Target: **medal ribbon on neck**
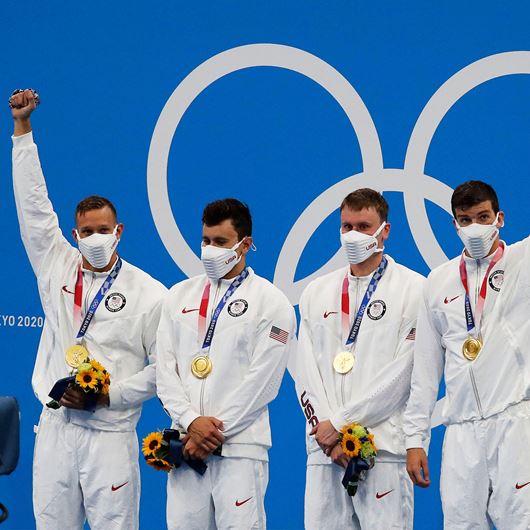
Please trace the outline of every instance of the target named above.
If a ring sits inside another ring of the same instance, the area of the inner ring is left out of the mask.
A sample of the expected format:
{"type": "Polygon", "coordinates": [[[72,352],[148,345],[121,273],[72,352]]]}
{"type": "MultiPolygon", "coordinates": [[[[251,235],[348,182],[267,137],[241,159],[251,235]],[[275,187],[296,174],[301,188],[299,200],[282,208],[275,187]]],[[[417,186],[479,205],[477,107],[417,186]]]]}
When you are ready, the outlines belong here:
{"type": "Polygon", "coordinates": [[[467,331],[477,338],[480,333],[480,326],[487,293],[487,283],[489,275],[494,266],[500,261],[504,253],[504,243],[501,241],[498,248],[492,258],[482,282],[478,298],[475,309],[475,315],[474,317],[470,302],[468,277],[464,253],[462,253],[459,269],[460,269],[460,276],[462,284],[465,290],[465,314],[467,331]]]}
{"type": "Polygon", "coordinates": [[[360,305],[353,323],[350,329],[350,316],[349,283],[348,272],[343,280],[341,301],[342,323],[342,332],[343,340],[346,346],[351,348],[355,342],[359,331],[366,308],[370,300],[386,270],[388,263],[387,259],[383,254],[381,263],[373,274],[360,305]]]}
{"type": "Polygon", "coordinates": [[[245,268],[232,282],[218,304],[212,315],[210,323],[206,331],[206,324],[207,312],[211,287],[210,281],[207,282],[204,289],[199,310],[198,325],[199,340],[204,336],[202,347],[203,350],[207,350],[211,345],[218,319],[222,311],[228,300],[242,283],[247,278],[249,274],[248,268],[245,268]]]}
{"type": "MultiPolygon", "coordinates": [[[[81,343],[99,305],[107,293],[117,277],[122,267],[122,260],[118,257],[117,262],[94,297],[80,327],[75,339],[78,344],[81,343]]],[[[78,326],[81,319],[82,293],[83,287],[83,274],[80,266],[78,270],[78,274],[75,288],[74,299],[74,330],[78,326]]]]}

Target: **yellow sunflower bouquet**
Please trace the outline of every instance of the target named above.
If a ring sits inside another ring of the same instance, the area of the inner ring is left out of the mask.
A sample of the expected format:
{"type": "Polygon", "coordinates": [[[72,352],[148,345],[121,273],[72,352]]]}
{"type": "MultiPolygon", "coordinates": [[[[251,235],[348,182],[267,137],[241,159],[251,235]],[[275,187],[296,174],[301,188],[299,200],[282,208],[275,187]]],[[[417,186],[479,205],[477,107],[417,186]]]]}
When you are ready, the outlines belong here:
{"type": "Polygon", "coordinates": [[[97,360],[89,359],[78,367],[74,373],[75,379],[73,386],[82,390],[86,393],[99,394],[107,395],[109,393],[110,383],[110,374],[97,360]]]}
{"type": "Polygon", "coordinates": [[[84,410],[94,412],[96,409],[99,396],[108,394],[111,382],[110,375],[103,365],[93,359],[86,359],[83,363],[79,365],[71,376],[58,380],[48,395],[53,399],[46,405],[50,408],[57,409],[61,406],[60,403],[61,398],[68,388],[73,388],[81,391],[85,393],[84,410]]]}
{"type": "Polygon", "coordinates": [[[156,431],[148,434],[142,441],[142,450],[146,463],[158,471],[163,471],[170,472],[173,466],[168,460],[170,457],[170,450],[168,441],[164,439],[164,431],[156,431]]]}
{"type": "MultiPolygon", "coordinates": [[[[185,457],[183,452],[184,446],[179,430],[173,429],[165,429],[162,431],[155,431],[148,434],[142,441],[142,450],[146,463],[157,470],[169,472],[174,468],[179,468],[181,465],[186,464],[199,474],[203,475],[207,468],[207,464],[203,460],[185,457]]],[[[214,452],[214,454],[220,454],[220,452],[214,452]]]]}
{"type": "Polygon", "coordinates": [[[374,436],[368,429],[357,423],[353,423],[343,427],[339,433],[339,442],[344,453],[349,459],[350,458],[342,483],[350,496],[354,496],[357,490],[359,483],[366,478],[367,471],[374,466],[377,453],[377,449],[374,442],[374,436]]]}

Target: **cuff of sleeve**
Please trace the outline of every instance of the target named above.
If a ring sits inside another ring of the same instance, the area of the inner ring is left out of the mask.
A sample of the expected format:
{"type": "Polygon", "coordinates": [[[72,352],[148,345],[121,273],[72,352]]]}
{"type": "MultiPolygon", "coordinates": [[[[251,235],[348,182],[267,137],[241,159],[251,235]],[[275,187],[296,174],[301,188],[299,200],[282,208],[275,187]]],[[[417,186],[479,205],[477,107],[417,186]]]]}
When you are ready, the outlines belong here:
{"type": "Polygon", "coordinates": [[[121,389],[119,384],[111,384],[109,390],[109,408],[114,410],[118,409],[123,408],[123,399],[121,389]]]}
{"type": "Polygon", "coordinates": [[[192,410],[190,410],[182,414],[178,420],[178,421],[183,428],[187,431],[189,430],[189,425],[196,419],[201,416],[192,410]]]}
{"type": "Polygon", "coordinates": [[[348,424],[348,422],[345,416],[342,411],[343,410],[339,410],[330,417],[330,421],[334,428],[338,431],[347,424],[348,424]]]}
{"type": "Polygon", "coordinates": [[[406,449],[419,448],[424,448],[423,443],[423,441],[421,435],[415,435],[413,436],[407,437],[405,443],[406,449]]]}
{"type": "Polygon", "coordinates": [[[12,136],[13,146],[14,148],[18,149],[32,146],[34,143],[32,131],[31,131],[27,133],[19,136],[12,136]]]}

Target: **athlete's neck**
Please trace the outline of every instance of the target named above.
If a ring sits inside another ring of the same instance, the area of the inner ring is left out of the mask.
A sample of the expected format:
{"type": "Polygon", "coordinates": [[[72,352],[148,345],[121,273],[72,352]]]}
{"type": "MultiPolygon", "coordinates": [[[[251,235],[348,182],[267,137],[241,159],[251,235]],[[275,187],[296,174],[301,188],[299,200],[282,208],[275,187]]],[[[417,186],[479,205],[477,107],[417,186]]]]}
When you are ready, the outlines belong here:
{"type": "Polygon", "coordinates": [[[368,259],[361,263],[354,265],[350,264],[350,271],[353,276],[367,276],[376,270],[379,266],[382,260],[383,252],[377,252],[372,254],[368,259]]]}

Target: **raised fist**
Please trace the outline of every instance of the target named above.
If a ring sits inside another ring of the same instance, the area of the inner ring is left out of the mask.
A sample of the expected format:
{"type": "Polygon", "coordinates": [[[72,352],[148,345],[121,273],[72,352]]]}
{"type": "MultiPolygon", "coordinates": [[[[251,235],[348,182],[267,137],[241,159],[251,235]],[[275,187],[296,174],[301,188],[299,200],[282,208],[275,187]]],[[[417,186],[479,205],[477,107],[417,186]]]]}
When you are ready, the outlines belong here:
{"type": "Polygon", "coordinates": [[[18,90],[13,93],[9,100],[9,104],[11,108],[13,118],[16,120],[24,120],[28,119],[33,111],[39,103],[39,96],[33,89],[26,89],[24,90],[18,90]]]}

